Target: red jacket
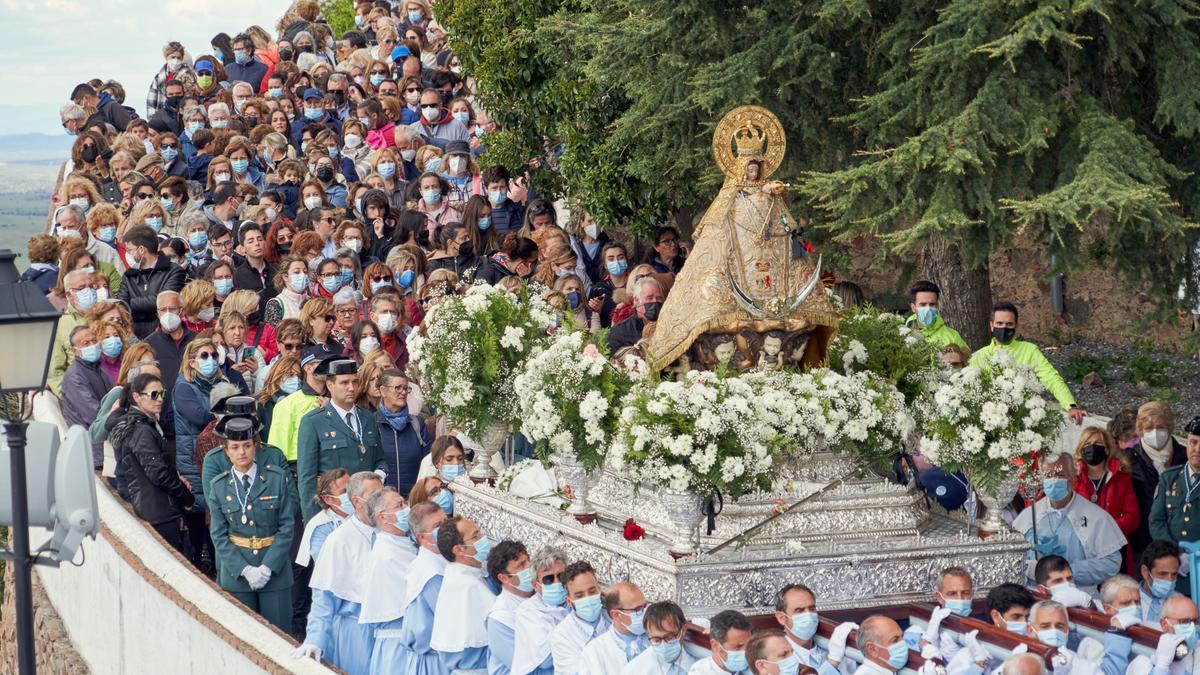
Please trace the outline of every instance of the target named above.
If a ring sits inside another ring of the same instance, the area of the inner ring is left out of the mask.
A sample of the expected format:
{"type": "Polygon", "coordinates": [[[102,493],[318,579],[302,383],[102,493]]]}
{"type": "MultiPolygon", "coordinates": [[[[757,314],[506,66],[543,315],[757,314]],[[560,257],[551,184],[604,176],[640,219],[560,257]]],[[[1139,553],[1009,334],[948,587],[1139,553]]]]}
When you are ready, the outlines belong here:
{"type": "MultiPolygon", "coordinates": [[[[1108,475],[1097,496],[1092,482],[1086,474],[1087,466],[1084,462],[1078,462],[1074,491],[1081,496],[1094,502],[1113,517],[1121,531],[1128,537],[1137,528],[1142,518],[1130,473],[1122,468],[1119,458],[1109,458],[1108,475]]],[[[1126,570],[1132,569],[1132,560],[1130,550],[1126,546],[1126,570]]]]}

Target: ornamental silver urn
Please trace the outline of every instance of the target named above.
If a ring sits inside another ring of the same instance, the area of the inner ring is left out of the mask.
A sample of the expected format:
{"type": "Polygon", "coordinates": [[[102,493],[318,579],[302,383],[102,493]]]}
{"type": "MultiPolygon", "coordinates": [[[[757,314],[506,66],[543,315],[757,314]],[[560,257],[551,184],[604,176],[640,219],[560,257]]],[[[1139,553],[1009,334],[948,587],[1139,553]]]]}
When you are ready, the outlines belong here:
{"type": "Polygon", "coordinates": [[[702,497],[694,492],[673,490],[664,487],[657,490],[658,499],[672,525],[670,553],[677,558],[692,555],[698,552],[700,539],[699,529],[704,517],[702,497]]]}
{"type": "Polygon", "coordinates": [[[589,488],[589,477],[588,473],[573,452],[559,452],[554,455],[559,488],[571,495],[570,503],[566,511],[580,522],[585,523],[595,520],[596,510],[588,500],[589,488]]]}
{"type": "Polygon", "coordinates": [[[510,434],[510,426],[506,423],[497,421],[489,425],[484,431],[479,441],[480,446],[476,453],[474,466],[469,470],[468,477],[477,483],[492,481],[499,476],[491,464],[492,457],[501,451],[510,434]]]}

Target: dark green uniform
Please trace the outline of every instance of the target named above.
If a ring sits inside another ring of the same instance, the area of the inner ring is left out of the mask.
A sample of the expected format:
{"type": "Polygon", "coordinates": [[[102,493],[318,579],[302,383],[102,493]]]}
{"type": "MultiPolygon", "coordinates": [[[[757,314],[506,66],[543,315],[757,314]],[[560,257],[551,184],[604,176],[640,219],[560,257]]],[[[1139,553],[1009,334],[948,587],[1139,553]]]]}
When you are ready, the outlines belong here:
{"type": "Polygon", "coordinates": [[[259,463],[256,459],[257,470],[248,496],[238,482],[232,469],[225,469],[211,479],[204,492],[211,513],[210,532],[219,562],[218,583],[224,589],[286,633],[291,630],[291,588],[293,580],[290,553],[296,532],[296,514],[298,506],[290,473],[287,468],[259,463]],[[263,588],[254,592],[241,574],[246,566],[256,567],[264,564],[271,569],[271,577],[263,588]]]}
{"type": "MultiPolygon", "coordinates": [[[[1149,515],[1149,523],[1151,535],[1154,539],[1165,539],[1175,542],[1200,540],[1200,475],[1192,473],[1186,464],[1168,468],[1161,474],[1149,515]]],[[[1180,574],[1176,589],[1185,594],[1190,594],[1190,582],[1187,577],[1180,574]]]]}
{"type": "Polygon", "coordinates": [[[387,462],[382,449],[374,413],[358,407],[354,410],[358,420],[357,427],[363,431],[361,438],[350,429],[331,402],[306,414],[300,422],[297,450],[297,476],[301,509],[305,522],[318,513],[321,507],[315,502],[317,477],[330,470],[339,467],[352,474],[361,471],[387,471],[387,462]]]}

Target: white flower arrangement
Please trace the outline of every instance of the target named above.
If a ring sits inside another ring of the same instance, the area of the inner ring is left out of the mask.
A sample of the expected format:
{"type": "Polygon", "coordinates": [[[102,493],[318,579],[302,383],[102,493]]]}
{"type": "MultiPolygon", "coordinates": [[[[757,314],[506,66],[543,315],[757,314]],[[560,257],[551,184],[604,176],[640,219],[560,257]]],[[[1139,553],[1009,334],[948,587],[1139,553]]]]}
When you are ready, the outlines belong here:
{"type": "Polygon", "coordinates": [[[529,359],[514,383],[523,434],[541,448],[557,453],[574,453],[586,469],[592,470],[601,465],[612,439],[611,430],[615,427],[619,410],[617,403],[629,390],[631,382],[629,373],[616,367],[606,358],[603,345],[596,343],[588,333],[578,332],[559,332],[546,348],[529,359]]]}
{"type": "Polygon", "coordinates": [[[907,325],[904,318],[894,313],[883,312],[871,306],[852,309],[840,322],[837,335],[830,344],[828,366],[846,375],[862,372],[870,372],[893,383],[910,405],[918,401],[927,389],[931,374],[937,371],[935,350],[925,342],[924,333],[907,325]]]}
{"type": "Polygon", "coordinates": [[[431,404],[455,426],[474,438],[479,438],[491,423],[512,424],[518,416],[514,380],[528,358],[542,349],[549,341],[547,331],[554,324],[555,312],[538,297],[523,291],[518,296],[497,286],[477,283],[460,296],[451,296],[431,308],[425,316],[422,333],[409,336],[408,347],[411,359],[420,373],[431,404]]]}
{"type": "Polygon", "coordinates": [[[921,442],[922,454],[948,472],[964,470],[970,474],[973,484],[982,489],[991,489],[1009,477],[1026,472],[1030,460],[1051,448],[1062,426],[1062,416],[1048,412],[1043,386],[1030,368],[1014,362],[1006,351],[998,350],[984,367],[969,366],[951,374],[947,380],[933,391],[921,442]]]}

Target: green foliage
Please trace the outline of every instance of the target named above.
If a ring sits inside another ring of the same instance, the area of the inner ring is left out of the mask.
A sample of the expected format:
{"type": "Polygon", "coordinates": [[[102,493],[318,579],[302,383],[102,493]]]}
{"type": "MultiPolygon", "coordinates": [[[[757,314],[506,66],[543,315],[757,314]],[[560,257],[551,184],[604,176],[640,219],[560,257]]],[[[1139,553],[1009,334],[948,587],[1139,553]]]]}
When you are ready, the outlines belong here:
{"type": "Polygon", "coordinates": [[[904,318],[896,314],[883,312],[870,305],[851,309],[840,322],[837,335],[830,345],[828,358],[830,369],[848,375],[858,372],[871,372],[896,386],[910,404],[918,400],[925,390],[927,379],[926,374],[936,361],[936,352],[925,340],[922,332],[905,324],[904,318]]]}
{"type": "Polygon", "coordinates": [[[354,17],[355,13],[353,0],[319,0],[323,16],[333,32],[335,39],[339,38],[344,32],[355,29],[354,17]]]}
{"type": "Polygon", "coordinates": [[[1137,350],[1126,364],[1125,379],[1129,382],[1136,384],[1144,383],[1148,386],[1162,388],[1167,387],[1170,383],[1170,378],[1168,373],[1169,363],[1165,360],[1157,358],[1153,353],[1151,345],[1143,341],[1136,345],[1137,350]]]}
{"type": "Polygon", "coordinates": [[[1113,359],[1106,357],[1099,357],[1083,354],[1074,354],[1068,359],[1061,369],[1061,373],[1065,378],[1075,382],[1079,382],[1090,373],[1094,372],[1103,379],[1107,376],[1109,367],[1113,365],[1113,359]]]}

